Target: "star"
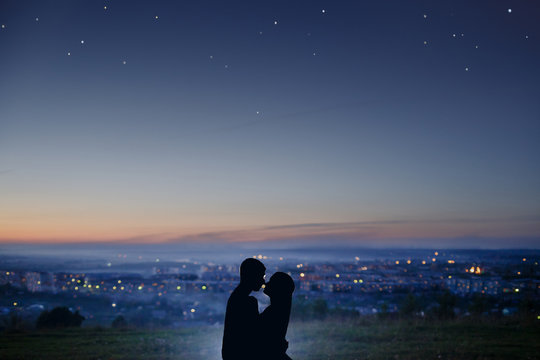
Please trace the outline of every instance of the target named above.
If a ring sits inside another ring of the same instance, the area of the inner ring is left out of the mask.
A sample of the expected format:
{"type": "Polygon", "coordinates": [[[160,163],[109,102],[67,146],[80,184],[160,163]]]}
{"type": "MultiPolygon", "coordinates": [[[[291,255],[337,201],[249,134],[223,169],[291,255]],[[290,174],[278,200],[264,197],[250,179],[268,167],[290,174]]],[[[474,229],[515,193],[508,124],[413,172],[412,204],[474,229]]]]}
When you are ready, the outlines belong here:
{"type": "Polygon", "coordinates": [[[37,18],[36,16],[35,21],[38,22],[39,20],[38,16],[37,18]]]}
{"type": "Polygon", "coordinates": [[[313,56],[316,56],[316,54],[317,53],[313,52],[313,56]]]}
{"type": "Polygon", "coordinates": [[[260,113],[260,111],[256,111],[256,114],[259,115],[260,113]]]}
{"type": "Polygon", "coordinates": [[[229,66],[227,64],[224,66],[227,70],[229,66]]]}
{"type": "Polygon", "coordinates": [[[278,21],[276,19],[274,22],[274,25],[277,25],[278,23],[278,21]]]}
{"type": "Polygon", "coordinates": [[[155,17],[156,21],[158,18],[157,14],[155,17]]]}
{"type": "Polygon", "coordinates": [[[3,29],[7,28],[6,27],[5,24],[2,24],[1,27],[3,29]]]}
{"type": "Polygon", "coordinates": [[[456,34],[452,34],[452,35],[455,39],[456,35],[456,34]]]}
{"type": "Polygon", "coordinates": [[[427,14],[425,14],[423,16],[425,20],[427,18],[427,14]]]}
{"type": "Polygon", "coordinates": [[[480,47],[477,45],[475,45],[475,48],[478,49],[480,47]]]}
{"type": "Polygon", "coordinates": [[[85,41],[83,40],[81,40],[81,44],[84,44],[85,41]]]}
{"type": "Polygon", "coordinates": [[[427,41],[422,42],[425,44],[423,45],[427,45],[427,41]]]}
{"type": "Polygon", "coordinates": [[[469,71],[469,68],[467,67],[465,67],[465,71],[469,71]]]}
{"type": "Polygon", "coordinates": [[[124,59],[122,62],[123,65],[126,65],[127,63],[126,59],[125,61],[124,59]]]}
{"type": "Polygon", "coordinates": [[[107,10],[107,6],[104,6],[104,10],[107,10]]]}
{"type": "Polygon", "coordinates": [[[525,35],[525,38],[528,39],[530,37],[527,35],[525,35]]]}
{"type": "Polygon", "coordinates": [[[213,59],[213,55],[210,55],[209,58],[212,59],[213,59]]]}
{"type": "Polygon", "coordinates": [[[324,9],[323,8],[321,12],[324,14],[326,13],[326,10],[324,9]]]}
{"type": "Polygon", "coordinates": [[[512,11],[512,10],[510,7],[507,11],[509,12],[507,13],[511,13],[512,11]]]}
{"type": "Polygon", "coordinates": [[[67,52],[67,55],[70,56],[71,56],[71,52],[67,52]]]}

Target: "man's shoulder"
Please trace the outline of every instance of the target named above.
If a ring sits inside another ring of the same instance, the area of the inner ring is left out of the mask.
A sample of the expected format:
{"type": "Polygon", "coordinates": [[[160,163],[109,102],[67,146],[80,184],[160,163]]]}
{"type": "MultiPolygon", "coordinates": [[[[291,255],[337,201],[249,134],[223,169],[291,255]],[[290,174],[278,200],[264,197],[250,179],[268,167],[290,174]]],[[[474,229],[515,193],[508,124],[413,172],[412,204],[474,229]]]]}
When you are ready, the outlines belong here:
{"type": "Polygon", "coordinates": [[[258,306],[258,302],[256,298],[252,296],[249,296],[243,295],[235,291],[232,292],[230,296],[228,302],[230,304],[237,304],[247,306],[253,305],[258,306]]]}
{"type": "Polygon", "coordinates": [[[248,296],[247,299],[247,301],[248,303],[258,305],[258,302],[256,298],[252,296],[248,296]]]}

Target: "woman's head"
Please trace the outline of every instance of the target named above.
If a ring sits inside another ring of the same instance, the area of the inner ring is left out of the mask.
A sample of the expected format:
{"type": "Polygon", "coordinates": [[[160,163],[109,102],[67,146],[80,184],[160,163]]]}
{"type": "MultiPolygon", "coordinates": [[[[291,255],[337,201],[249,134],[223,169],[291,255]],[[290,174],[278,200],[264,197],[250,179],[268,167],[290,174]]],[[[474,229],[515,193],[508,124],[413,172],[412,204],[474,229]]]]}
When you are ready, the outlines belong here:
{"type": "Polygon", "coordinates": [[[275,272],[265,286],[264,293],[272,298],[290,298],[295,289],[295,285],[293,280],[288,274],[281,272],[275,272]]]}

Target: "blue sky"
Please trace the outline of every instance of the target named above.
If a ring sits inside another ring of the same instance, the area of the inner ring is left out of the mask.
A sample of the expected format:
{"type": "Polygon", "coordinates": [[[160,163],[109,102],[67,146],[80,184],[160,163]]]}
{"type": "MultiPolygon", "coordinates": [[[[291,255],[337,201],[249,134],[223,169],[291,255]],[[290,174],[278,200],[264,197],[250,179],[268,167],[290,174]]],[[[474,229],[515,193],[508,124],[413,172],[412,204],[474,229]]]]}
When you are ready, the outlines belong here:
{"type": "Polygon", "coordinates": [[[540,44],[539,8],[529,1],[498,1],[471,3],[466,1],[250,2],[197,1],[193,2],[147,1],[3,1],[0,7],[0,68],[3,76],[0,85],[0,240],[5,241],[102,241],[136,239],[147,241],[248,241],[301,239],[307,243],[337,238],[361,244],[367,242],[412,244],[439,239],[458,246],[473,237],[497,244],[537,246],[540,242],[540,170],[538,166],[540,118],[538,95],[540,44]]]}

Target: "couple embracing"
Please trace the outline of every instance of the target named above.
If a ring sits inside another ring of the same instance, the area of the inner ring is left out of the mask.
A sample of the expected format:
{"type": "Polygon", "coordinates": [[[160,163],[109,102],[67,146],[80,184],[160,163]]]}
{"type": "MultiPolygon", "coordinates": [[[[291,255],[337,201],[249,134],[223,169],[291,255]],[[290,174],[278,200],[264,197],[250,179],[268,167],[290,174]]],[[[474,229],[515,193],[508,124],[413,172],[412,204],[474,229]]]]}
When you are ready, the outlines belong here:
{"type": "Polygon", "coordinates": [[[231,294],[228,301],[225,318],[222,351],[222,360],[242,360],[246,359],[263,360],[288,360],[292,359],[286,354],[288,343],[285,338],[290,316],[292,296],[295,286],[291,277],[283,272],[276,272],[266,284],[264,279],[266,268],[261,262],[253,258],[248,258],[242,262],[240,269],[240,283],[231,294]],[[264,292],[270,299],[270,304],[260,315],[258,309],[258,301],[249,294],[253,291],[258,291],[265,283],[264,292]]]}

